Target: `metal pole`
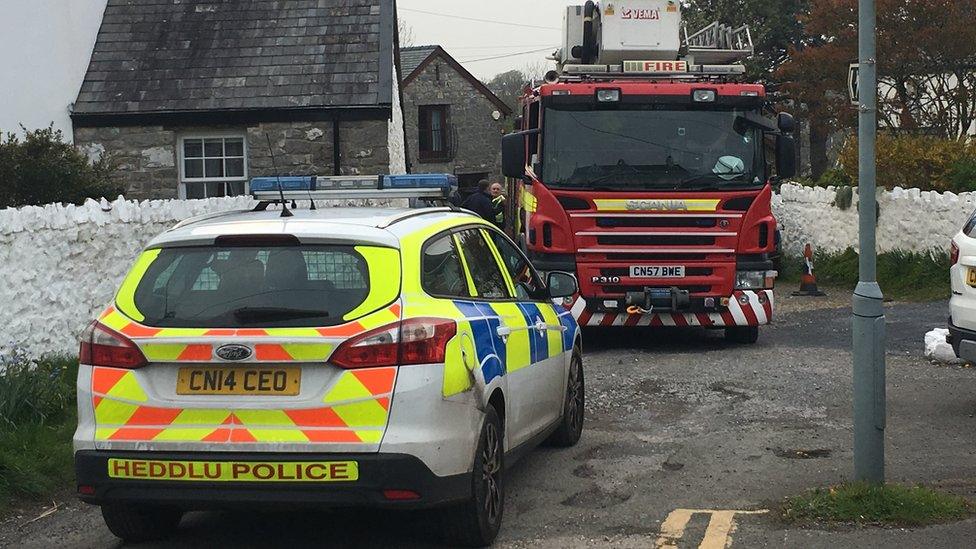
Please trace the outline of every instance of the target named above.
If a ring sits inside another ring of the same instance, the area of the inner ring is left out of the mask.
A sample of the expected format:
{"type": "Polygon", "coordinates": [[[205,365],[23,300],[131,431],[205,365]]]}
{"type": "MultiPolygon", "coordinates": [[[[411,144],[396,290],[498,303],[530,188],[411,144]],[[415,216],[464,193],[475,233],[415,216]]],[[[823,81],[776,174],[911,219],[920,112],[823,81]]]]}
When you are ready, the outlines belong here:
{"type": "Polygon", "coordinates": [[[877,60],[876,51],[876,0],[859,0],[859,86],[860,102],[859,125],[859,162],[860,280],[853,297],[854,421],[854,464],[855,480],[876,483],[884,483],[884,433],[886,421],[885,356],[885,321],[882,292],[877,282],[876,211],[877,60]]]}

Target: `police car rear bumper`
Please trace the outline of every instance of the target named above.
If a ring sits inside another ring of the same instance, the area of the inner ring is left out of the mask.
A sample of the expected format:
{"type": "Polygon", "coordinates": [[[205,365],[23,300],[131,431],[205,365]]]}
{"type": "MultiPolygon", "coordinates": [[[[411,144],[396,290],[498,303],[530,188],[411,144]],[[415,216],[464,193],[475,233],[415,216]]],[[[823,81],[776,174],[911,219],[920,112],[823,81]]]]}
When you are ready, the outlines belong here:
{"type": "Polygon", "coordinates": [[[471,476],[466,474],[438,478],[418,457],[400,454],[249,454],[109,452],[84,450],[74,454],[79,497],[83,502],[97,505],[122,502],[173,505],[189,510],[204,510],[256,505],[314,507],[385,507],[411,509],[435,507],[470,498],[472,489],[471,476]],[[264,463],[315,462],[357,462],[359,480],[348,482],[308,483],[290,482],[267,482],[255,483],[119,479],[109,477],[110,459],[190,462],[260,462],[264,463]],[[389,490],[397,491],[393,498],[404,498],[410,491],[420,497],[392,500],[384,492],[389,490]]]}

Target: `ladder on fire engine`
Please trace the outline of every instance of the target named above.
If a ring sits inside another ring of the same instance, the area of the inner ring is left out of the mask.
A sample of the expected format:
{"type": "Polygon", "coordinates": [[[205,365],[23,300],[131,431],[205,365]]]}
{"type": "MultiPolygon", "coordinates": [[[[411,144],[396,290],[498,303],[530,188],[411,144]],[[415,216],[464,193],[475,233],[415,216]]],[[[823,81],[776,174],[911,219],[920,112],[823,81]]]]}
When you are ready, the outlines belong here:
{"type": "Polygon", "coordinates": [[[714,22],[696,33],[689,35],[687,25],[683,26],[683,46],[688,56],[694,58],[695,62],[707,65],[726,65],[746,59],[754,54],[754,46],[749,26],[745,25],[735,28],[718,22],[714,22]]]}

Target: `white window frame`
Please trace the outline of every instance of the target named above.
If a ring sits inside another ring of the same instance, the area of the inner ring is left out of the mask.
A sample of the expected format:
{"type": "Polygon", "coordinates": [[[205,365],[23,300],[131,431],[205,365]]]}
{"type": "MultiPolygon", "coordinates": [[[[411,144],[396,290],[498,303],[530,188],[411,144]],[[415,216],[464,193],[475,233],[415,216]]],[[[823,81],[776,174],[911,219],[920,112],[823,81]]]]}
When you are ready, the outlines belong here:
{"type": "Polygon", "coordinates": [[[244,182],[244,195],[250,192],[248,175],[249,171],[247,135],[243,132],[215,132],[181,135],[178,140],[179,181],[178,188],[179,199],[186,199],[187,195],[186,188],[187,183],[233,183],[244,182]],[[185,140],[205,140],[207,139],[238,139],[242,140],[243,158],[243,177],[193,178],[187,178],[185,171],[185,140]]]}

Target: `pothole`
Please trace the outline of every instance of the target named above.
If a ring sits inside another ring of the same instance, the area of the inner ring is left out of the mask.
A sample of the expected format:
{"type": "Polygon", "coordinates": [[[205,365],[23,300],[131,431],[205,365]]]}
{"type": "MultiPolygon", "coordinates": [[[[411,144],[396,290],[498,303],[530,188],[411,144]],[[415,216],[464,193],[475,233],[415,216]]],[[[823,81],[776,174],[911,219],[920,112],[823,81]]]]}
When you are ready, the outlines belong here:
{"type": "Polygon", "coordinates": [[[753,395],[749,391],[735,386],[727,382],[716,382],[708,387],[711,391],[723,394],[733,398],[737,400],[744,401],[752,399],[753,395]]]}
{"type": "Polygon", "coordinates": [[[620,490],[612,490],[610,491],[597,487],[592,489],[580,492],[564,500],[562,504],[567,506],[594,509],[601,509],[621,504],[629,500],[633,495],[632,493],[620,490]]]}
{"type": "Polygon", "coordinates": [[[830,457],[833,451],[829,449],[788,449],[776,448],[772,452],[778,457],[786,459],[798,459],[802,460],[809,459],[820,459],[830,457]]]}

